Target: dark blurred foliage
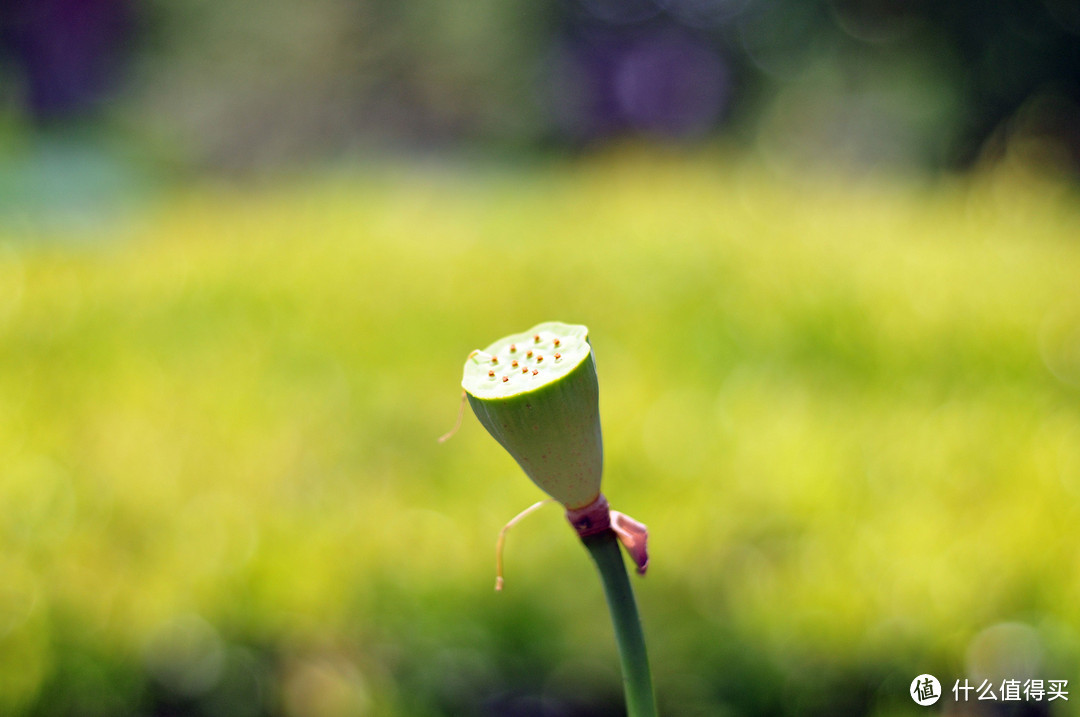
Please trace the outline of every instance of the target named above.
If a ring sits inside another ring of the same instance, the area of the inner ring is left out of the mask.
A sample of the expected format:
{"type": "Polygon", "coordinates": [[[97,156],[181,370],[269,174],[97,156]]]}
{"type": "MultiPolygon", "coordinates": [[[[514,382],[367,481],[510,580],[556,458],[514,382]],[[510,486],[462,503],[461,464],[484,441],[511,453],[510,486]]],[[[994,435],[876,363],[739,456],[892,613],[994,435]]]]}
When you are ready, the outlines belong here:
{"type": "Polygon", "coordinates": [[[763,139],[769,152],[839,163],[967,167],[1015,134],[1051,145],[1055,163],[1080,166],[1080,5],[1070,0],[955,2],[860,0],[573,0],[539,2],[480,0],[313,0],[301,4],[272,0],[254,6],[235,0],[204,2],[98,0],[8,0],[0,6],[1,98],[10,113],[17,104],[39,125],[64,117],[82,119],[110,98],[109,115],[130,131],[199,166],[246,169],[361,150],[478,145],[520,149],[588,145],[629,134],[693,139],[725,131],[741,139],[763,139]]]}

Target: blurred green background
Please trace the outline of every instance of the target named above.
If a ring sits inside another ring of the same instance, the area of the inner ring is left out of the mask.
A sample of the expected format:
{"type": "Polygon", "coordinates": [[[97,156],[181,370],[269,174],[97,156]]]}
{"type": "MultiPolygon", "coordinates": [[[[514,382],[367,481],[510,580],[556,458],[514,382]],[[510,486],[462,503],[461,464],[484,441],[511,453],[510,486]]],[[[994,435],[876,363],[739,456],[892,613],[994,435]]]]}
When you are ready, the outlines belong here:
{"type": "Polygon", "coordinates": [[[435,443],[457,417],[462,364],[470,350],[546,319],[588,324],[598,363],[606,451],[605,492],[615,507],[650,525],[652,566],[636,586],[663,715],[1078,715],[1080,675],[1080,220],[1077,9],[1068,2],[961,4],[733,0],[518,2],[220,2],[11,0],[0,8],[0,715],[604,717],[623,713],[617,654],[598,579],[558,508],[548,506],[509,534],[505,592],[494,594],[494,540],[503,523],[541,495],[470,415],[450,443],[435,443]],[[955,681],[1069,680],[1069,701],[956,702],[955,681]],[[936,674],[945,692],[937,707],[918,707],[908,692],[918,674],[936,674]]]}

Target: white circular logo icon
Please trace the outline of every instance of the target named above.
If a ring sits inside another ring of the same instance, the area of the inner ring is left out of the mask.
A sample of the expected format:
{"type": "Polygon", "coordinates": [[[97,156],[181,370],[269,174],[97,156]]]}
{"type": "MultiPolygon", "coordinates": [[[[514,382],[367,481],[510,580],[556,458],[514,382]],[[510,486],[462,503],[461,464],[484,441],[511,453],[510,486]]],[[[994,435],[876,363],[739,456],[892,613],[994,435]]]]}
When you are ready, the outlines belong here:
{"type": "Polygon", "coordinates": [[[941,698],[941,685],[937,678],[929,674],[923,674],[916,677],[912,682],[910,688],[910,693],[914,701],[921,706],[927,706],[935,704],[941,698]]]}

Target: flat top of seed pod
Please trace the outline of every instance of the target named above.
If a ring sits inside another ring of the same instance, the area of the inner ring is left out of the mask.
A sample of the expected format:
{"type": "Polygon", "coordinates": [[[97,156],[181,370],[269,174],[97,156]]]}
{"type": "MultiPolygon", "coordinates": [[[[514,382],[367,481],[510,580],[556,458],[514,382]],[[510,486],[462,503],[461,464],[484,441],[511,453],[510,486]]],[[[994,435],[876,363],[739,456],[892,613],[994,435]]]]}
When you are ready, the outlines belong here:
{"type": "Polygon", "coordinates": [[[473,351],[465,363],[462,387],[476,398],[487,399],[504,398],[536,390],[567,375],[590,355],[591,348],[587,340],[588,332],[587,326],[566,324],[559,322],[544,322],[527,331],[499,339],[484,349],[473,351]]]}

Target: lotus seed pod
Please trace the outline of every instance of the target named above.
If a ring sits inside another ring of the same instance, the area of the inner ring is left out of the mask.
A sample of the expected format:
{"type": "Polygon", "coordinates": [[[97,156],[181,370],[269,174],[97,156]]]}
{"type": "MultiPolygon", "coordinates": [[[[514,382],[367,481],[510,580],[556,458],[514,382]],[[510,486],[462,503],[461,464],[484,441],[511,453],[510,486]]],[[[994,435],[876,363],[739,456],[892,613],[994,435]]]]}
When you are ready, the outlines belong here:
{"type": "Polygon", "coordinates": [[[483,350],[474,351],[465,362],[462,384],[475,415],[493,437],[505,448],[537,486],[571,510],[581,508],[596,500],[600,493],[603,456],[598,404],[598,381],[586,326],[547,321],[527,331],[500,339],[483,350]]]}

